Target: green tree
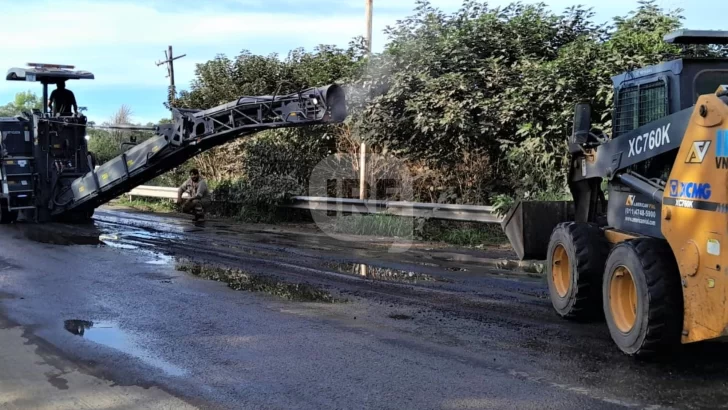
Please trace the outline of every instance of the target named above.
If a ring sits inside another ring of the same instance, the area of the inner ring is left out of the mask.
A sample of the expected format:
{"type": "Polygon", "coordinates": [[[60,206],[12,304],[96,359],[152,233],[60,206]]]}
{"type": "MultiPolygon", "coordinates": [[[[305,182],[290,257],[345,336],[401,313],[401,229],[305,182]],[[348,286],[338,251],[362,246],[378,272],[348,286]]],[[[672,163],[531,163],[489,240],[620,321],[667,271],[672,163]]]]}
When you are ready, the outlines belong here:
{"type": "MultiPolygon", "coordinates": [[[[419,0],[414,15],[387,30],[391,39],[384,52],[373,61],[368,74],[360,77],[358,85],[371,91],[357,120],[357,132],[371,144],[382,146],[411,161],[423,161],[444,175],[428,189],[442,192],[441,200],[471,200],[472,195],[460,189],[453,170],[474,154],[481,155],[493,171],[488,180],[475,184],[481,192],[502,193],[523,198],[555,197],[566,192],[566,147],[575,102],[591,100],[598,126],[608,130],[611,124],[612,92],[611,76],[636,67],[653,64],[681,55],[695,54],[695,50],[683,49],[664,43],[663,35],[681,26],[680,10],[665,12],[652,1],[640,1],[634,11],[607,24],[595,24],[590,10],[575,5],[556,15],[543,4],[513,3],[504,7],[490,8],[486,2],[466,0],[458,12],[447,15],[424,0],[419,0]]],[[[721,50],[708,50],[716,55],[721,50]]]]}
{"type": "MultiPolygon", "coordinates": [[[[537,148],[536,156],[543,157],[552,147],[545,143],[552,139],[563,140],[567,123],[552,115],[569,112],[569,106],[578,99],[595,91],[594,74],[585,68],[584,59],[598,53],[582,52],[582,47],[592,51],[605,30],[590,22],[591,13],[579,7],[570,8],[560,16],[548,11],[544,5],[512,4],[502,8],[490,8],[484,3],[467,0],[459,11],[449,16],[434,8],[426,1],[419,1],[416,14],[388,31],[392,40],[378,62],[377,76],[369,80],[374,91],[358,122],[358,132],[372,144],[386,146],[398,155],[413,160],[423,160],[435,168],[450,170],[475,153],[483,156],[495,171],[487,184],[490,191],[511,191],[514,186],[531,191],[543,191],[542,183],[557,176],[558,156],[541,159],[542,169],[549,169],[548,175],[536,174],[531,184],[516,183],[512,177],[517,158],[509,158],[509,153],[521,146],[523,150],[537,148]],[[579,65],[563,64],[560,59],[576,60],[570,53],[581,52],[579,65]]],[[[430,188],[442,191],[444,201],[468,196],[463,192],[452,193],[450,187],[457,185],[455,181],[446,181],[430,188]]],[[[482,190],[483,182],[476,184],[482,190]]]]}
{"type": "MultiPolygon", "coordinates": [[[[132,147],[132,145],[126,144],[135,139],[137,144],[154,136],[154,133],[150,131],[129,130],[108,128],[115,126],[142,126],[142,124],[134,123],[133,118],[133,113],[130,107],[122,105],[109,119],[96,128],[91,127],[88,129],[89,141],[89,150],[93,152],[96,157],[99,165],[119,155],[124,151],[132,147]]],[[[151,126],[154,124],[146,124],[146,126],[151,126]]]]}
{"type": "MultiPolygon", "coordinates": [[[[344,82],[353,76],[362,56],[362,50],[353,46],[347,49],[321,44],[311,52],[300,49],[292,50],[284,60],[274,54],[267,56],[255,56],[245,50],[233,60],[221,54],[212,60],[197,66],[195,78],[191,84],[190,90],[181,92],[177,103],[182,107],[207,109],[247,95],[281,95],[295,92],[303,88],[326,85],[335,82],[344,82]]],[[[247,143],[255,144],[259,141],[276,141],[275,144],[264,145],[300,154],[307,153],[313,156],[304,163],[320,160],[331,146],[330,129],[325,127],[310,127],[303,129],[284,129],[266,132],[251,138],[234,141],[195,157],[192,162],[211,179],[216,180],[241,178],[247,174],[246,167],[256,161],[270,165],[275,175],[287,175],[293,168],[302,173],[292,178],[301,182],[308,177],[301,167],[293,167],[289,162],[272,159],[278,156],[256,150],[262,157],[253,159],[245,155],[247,143]]]]}
{"type": "Polygon", "coordinates": [[[681,10],[665,11],[653,0],[640,0],[632,12],[604,23],[595,23],[592,11],[577,5],[555,13],[544,4],[513,3],[502,7],[491,7],[484,1],[464,0],[460,10],[447,15],[426,0],[418,0],[412,16],[387,29],[389,40],[383,52],[365,59],[360,37],[352,41],[347,49],[323,45],[310,52],[296,48],[283,59],[276,55],[260,56],[244,51],[233,59],[223,55],[198,66],[189,90],[181,93],[177,103],[182,107],[206,109],[233,100],[241,96],[292,92],[302,88],[337,82],[347,84],[350,117],[344,127],[316,127],[270,131],[231,143],[194,158],[193,163],[215,181],[243,178],[242,186],[261,192],[272,192],[270,179],[286,180],[286,190],[295,191],[289,183],[304,184],[313,165],[335,148],[341,139],[364,140],[373,149],[408,161],[419,200],[486,204],[501,193],[512,198],[552,198],[566,195],[566,158],[574,104],[589,99],[593,107],[595,126],[610,130],[613,99],[611,77],[624,71],[681,56],[728,56],[724,47],[683,47],[663,43],[665,33],[681,27],[681,10]]]}
{"type": "Polygon", "coordinates": [[[7,117],[19,115],[25,112],[30,112],[34,109],[42,109],[42,100],[35,93],[29,90],[30,91],[17,92],[13,101],[3,106],[0,106],[0,117],[7,117]]]}

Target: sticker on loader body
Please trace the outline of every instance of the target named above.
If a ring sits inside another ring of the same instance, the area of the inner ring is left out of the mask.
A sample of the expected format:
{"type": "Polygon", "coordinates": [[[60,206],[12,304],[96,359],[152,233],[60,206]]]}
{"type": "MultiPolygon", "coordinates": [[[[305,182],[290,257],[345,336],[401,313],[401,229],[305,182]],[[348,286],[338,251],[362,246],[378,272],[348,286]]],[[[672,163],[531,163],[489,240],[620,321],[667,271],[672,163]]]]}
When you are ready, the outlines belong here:
{"type": "Polygon", "coordinates": [[[709,148],[711,144],[711,140],[703,140],[699,141],[694,141],[688,153],[685,163],[701,164],[704,160],[709,148]]]}

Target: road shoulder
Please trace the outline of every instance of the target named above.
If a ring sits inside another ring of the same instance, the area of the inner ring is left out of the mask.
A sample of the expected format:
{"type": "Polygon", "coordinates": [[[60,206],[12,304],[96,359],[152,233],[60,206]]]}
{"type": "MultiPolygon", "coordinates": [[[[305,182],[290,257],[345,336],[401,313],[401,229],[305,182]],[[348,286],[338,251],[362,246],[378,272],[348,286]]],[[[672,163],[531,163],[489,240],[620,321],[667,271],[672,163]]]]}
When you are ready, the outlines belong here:
{"type": "Polygon", "coordinates": [[[55,410],[76,409],[119,409],[123,408],[146,409],[192,409],[196,408],[156,387],[121,386],[109,381],[87,374],[76,364],[58,354],[53,347],[39,341],[20,326],[15,325],[0,317],[0,370],[0,393],[0,409],[51,409],[55,410]]]}

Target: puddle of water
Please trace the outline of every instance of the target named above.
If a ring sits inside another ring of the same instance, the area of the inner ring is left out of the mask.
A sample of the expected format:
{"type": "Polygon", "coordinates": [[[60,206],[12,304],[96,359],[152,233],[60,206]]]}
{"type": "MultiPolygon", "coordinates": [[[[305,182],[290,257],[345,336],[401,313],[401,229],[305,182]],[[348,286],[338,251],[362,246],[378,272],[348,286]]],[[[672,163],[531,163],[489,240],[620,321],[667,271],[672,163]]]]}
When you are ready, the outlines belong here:
{"type": "Polygon", "coordinates": [[[135,357],[150,365],[160,369],[172,376],[181,376],[187,373],[186,371],[163,360],[155,357],[137,346],[131,339],[129,335],[112,323],[104,322],[95,322],[83,320],[66,320],[63,327],[69,332],[75,335],[96,343],[112,348],[135,357]]]}
{"type": "Polygon", "coordinates": [[[174,258],[168,255],[162,254],[155,254],[156,259],[155,259],[145,262],[146,264],[159,265],[164,265],[172,263],[174,260],[174,258]]]}
{"type": "Polygon", "coordinates": [[[275,253],[259,250],[252,249],[240,244],[234,243],[211,242],[212,247],[231,249],[237,252],[242,252],[253,256],[268,257],[276,256],[275,253]]]}
{"type": "Polygon", "coordinates": [[[434,263],[418,261],[414,261],[414,263],[422,266],[437,267],[441,266],[439,265],[434,263]]]}
{"type": "Polygon", "coordinates": [[[121,232],[121,235],[128,237],[133,237],[141,239],[154,240],[162,239],[165,240],[179,240],[184,238],[180,235],[164,232],[157,232],[143,231],[139,230],[137,231],[121,232]]]}
{"type": "Polygon", "coordinates": [[[100,243],[107,246],[115,248],[124,249],[129,249],[131,250],[148,247],[155,247],[156,245],[147,242],[131,239],[127,236],[119,234],[103,234],[99,236],[100,243]]]}
{"type": "Polygon", "coordinates": [[[134,238],[142,240],[180,240],[185,238],[182,235],[163,231],[152,231],[139,228],[123,226],[119,226],[112,224],[99,224],[103,226],[103,231],[106,232],[105,236],[117,238],[117,240],[123,238],[134,238]]]}
{"type": "Polygon", "coordinates": [[[114,248],[131,250],[138,249],[138,246],[118,242],[110,241],[102,241],[103,244],[110,247],[114,248]]]}
{"type": "Polygon", "coordinates": [[[436,277],[431,275],[412,271],[408,271],[361,264],[344,263],[342,264],[333,264],[329,263],[325,265],[342,273],[365,277],[370,279],[386,281],[416,282],[420,281],[429,282],[453,282],[449,279],[436,277]]]}
{"type": "Polygon", "coordinates": [[[149,229],[157,231],[176,232],[184,232],[185,227],[183,221],[165,218],[155,217],[151,219],[145,219],[140,215],[134,215],[119,211],[107,212],[101,211],[95,213],[94,220],[98,222],[149,229]]]}
{"type": "Polygon", "coordinates": [[[228,287],[235,290],[243,290],[253,292],[261,292],[285,299],[302,302],[342,303],[347,301],[335,297],[326,291],[305,283],[293,283],[284,281],[272,276],[253,274],[236,269],[198,264],[184,261],[177,265],[175,269],[206,279],[227,283],[228,287]]]}

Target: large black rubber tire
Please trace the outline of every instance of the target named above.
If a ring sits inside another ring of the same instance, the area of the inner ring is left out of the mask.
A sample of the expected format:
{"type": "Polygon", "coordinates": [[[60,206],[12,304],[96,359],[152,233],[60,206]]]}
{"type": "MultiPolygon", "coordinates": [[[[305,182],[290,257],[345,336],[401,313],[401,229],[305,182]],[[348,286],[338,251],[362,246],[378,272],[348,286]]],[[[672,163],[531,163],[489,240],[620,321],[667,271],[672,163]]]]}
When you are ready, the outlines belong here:
{"type": "Polygon", "coordinates": [[[603,279],[603,308],[606,320],[612,339],[622,351],[628,355],[645,358],[658,356],[671,351],[680,345],[683,322],[683,301],[681,281],[679,270],[674,254],[666,241],[652,238],[640,238],[620,243],[613,248],[606,263],[603,279]],[[636,290],[636,304],[634,324],[626,333],[618,328],[610,306],[612,272],[621,266],[625,267],[630,271],[636,290]]]}
{"type": "Polygon", "coordinates": [[[12,223],[16,221],[18,217],[18,211],[11,211],[8,209],[7,200],[4,199],[0,199],[0,224],[8,224],[12,223]]]}
{"type": "Polygon", "coordinates": [[[566,319],[584,321],[599,319],[602,315],[601,290],[601,282],[604,270],[604,265],[609,252],[609,244],[602,230],[594,224],[570,222],[558,224],[553,230],[548,247],[547,260],[547,279],[550,297],[553,307],[558,314],[566,319]],[[556,287],[552,271],[554,264],[554,252],[560,245],[565,249],[571,269],[568,289],[563,297],[556,287]]]}

